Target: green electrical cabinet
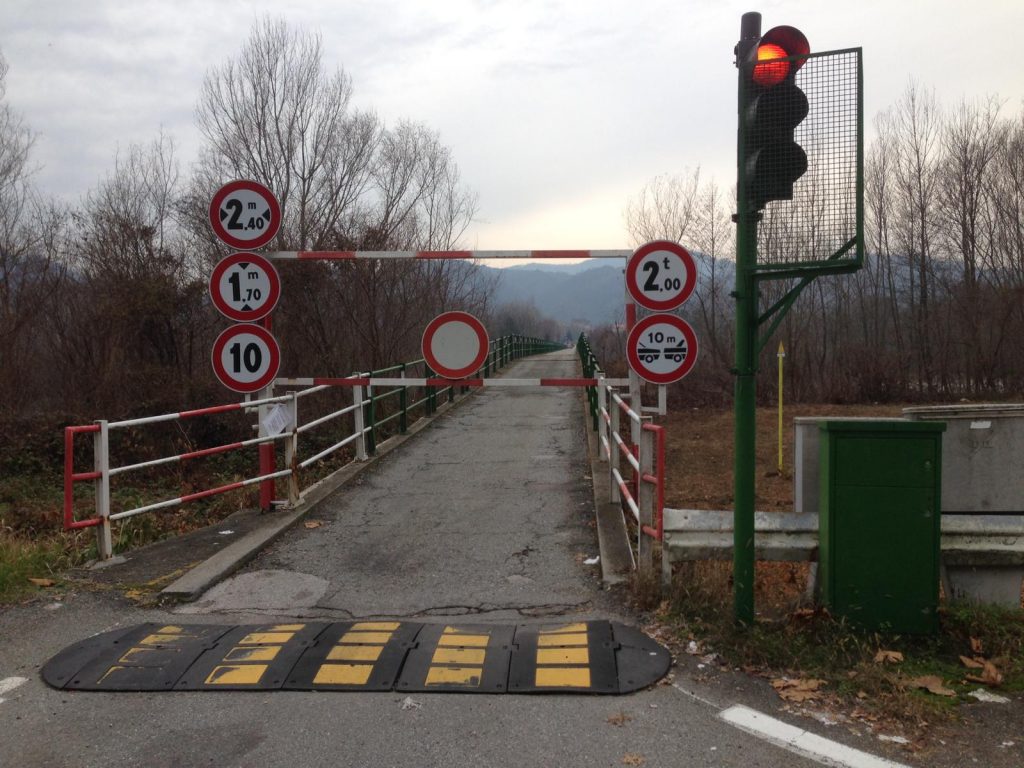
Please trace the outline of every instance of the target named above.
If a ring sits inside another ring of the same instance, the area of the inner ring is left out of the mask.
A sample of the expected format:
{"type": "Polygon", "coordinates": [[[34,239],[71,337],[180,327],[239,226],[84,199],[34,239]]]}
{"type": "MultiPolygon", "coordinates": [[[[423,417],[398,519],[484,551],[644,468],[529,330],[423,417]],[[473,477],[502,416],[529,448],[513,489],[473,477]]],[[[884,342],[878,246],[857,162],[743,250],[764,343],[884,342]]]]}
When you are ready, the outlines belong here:
{"type": "Polygon", "coordinates": [[[939,550],[940,544],[941,439],[945,423],[892,420],[866,421],[820,421],[820,461],[819,580],[821,600],[835,614],[865,628],[903,633],[932,633],[938,629],[939,550]]]}

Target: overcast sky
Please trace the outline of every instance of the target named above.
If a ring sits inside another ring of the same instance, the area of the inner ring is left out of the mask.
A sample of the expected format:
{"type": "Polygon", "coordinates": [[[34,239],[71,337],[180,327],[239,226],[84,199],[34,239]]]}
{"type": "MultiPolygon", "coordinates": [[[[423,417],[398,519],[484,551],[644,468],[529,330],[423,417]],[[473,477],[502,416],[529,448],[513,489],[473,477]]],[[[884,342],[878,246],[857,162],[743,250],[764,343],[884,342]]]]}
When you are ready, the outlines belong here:
{"type": "Polygon", "coordinates": [[[912,78],[935,91],[945,105],[996,93],[1006,100],[1006,114],[1020,116],[1024,94],[1024,71],[1019,40],[1024,29],[1024,0],[803,2],[736,3],[729,0],[323,0],[255,1],[223,0],[1,0],[0,49],[8,63],[7,100],[38,134],[34,157],[41,167],[37,179],[45,191],[74,202],[106,174],[119,147],[152,141],[161,129],[175,139],[185,168],[195,157],[199,141],[192,114],[205,71],[240,51],[255,18],[269,13],[323,36],[327,68],[343,67],[353,78],[355,106],[374,110],[389,123],[405,117],[429,124],[453,151],[465,181],[479,194],[480,212],[466,239],[468,247],[485,249],[630,248],[622,217],[627,201],[652,177],[700,166],[727,190],[734,182],[736,77],[732,52],[743,11],[760,10],[765,30],[780,23],[800,27],[814,51],[859,46],[864,48],[867,121],[898,99],[912,78]]]}

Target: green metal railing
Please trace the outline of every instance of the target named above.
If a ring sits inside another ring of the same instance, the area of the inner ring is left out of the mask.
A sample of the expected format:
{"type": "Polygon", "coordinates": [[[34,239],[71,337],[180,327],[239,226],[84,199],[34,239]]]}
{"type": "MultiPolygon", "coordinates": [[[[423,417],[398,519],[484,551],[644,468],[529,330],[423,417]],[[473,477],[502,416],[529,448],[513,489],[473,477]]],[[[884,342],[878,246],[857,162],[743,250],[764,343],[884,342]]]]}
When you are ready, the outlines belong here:
{"type": "MultiPolygon", "coordinates": [[[[585,334],[581,333],[578,339],[576,346],[585,378],[597,378],[605,374],[597,358],[593,351],[585,334]]],[[[599,405],[598,390],[596,386],[588,386],[586,390],[588,406],[592,421],[592,429],[596,431],[599,426],[598,422],[600,410],[599,405]]]]}

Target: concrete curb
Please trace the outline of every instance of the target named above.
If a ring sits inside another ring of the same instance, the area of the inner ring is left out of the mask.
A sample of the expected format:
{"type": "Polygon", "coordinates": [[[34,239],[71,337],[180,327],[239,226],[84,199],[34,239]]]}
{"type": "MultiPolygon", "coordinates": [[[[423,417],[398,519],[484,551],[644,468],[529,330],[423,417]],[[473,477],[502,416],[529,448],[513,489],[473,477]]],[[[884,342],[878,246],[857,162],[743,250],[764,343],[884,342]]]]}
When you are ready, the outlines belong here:
{"type": "Polygon", "coordinates": [[[450,403],[442,403],[435,415],[416,421],[404,435],[397,435],[379,444],[376,453],[366,461],[346,465],[308,488],[301,504],[280,515],[267,515],[267,522],[194,567],[159,593],[161,602],[192,602],[214,585],[228,577],[251,560],[261,551],[304,518],[335,491],[361,474],[409,440],[455,409],[478,391],[474,389],[450,403]]]}

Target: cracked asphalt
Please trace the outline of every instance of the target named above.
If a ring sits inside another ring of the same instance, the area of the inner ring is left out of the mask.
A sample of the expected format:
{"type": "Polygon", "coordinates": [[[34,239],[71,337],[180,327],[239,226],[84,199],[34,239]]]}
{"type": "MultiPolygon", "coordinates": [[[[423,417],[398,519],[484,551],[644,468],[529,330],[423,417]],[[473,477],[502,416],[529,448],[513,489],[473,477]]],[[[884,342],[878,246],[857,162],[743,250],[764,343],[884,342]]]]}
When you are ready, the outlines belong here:
{"type": "MultiPolygon", "coordinates": [[[[598,552],[585,453],[581,398],[575,389],[494,388],[486,388],[319,506],[311,517],[323,524],[317,528],[295,527],[239,574],[217,586],[183,611],[208,614],[263,613],[304,617],[349,618],[473,616],[475,620],[502,621],[570,615],[607,615],[612,608],[598,584],[599,568],[581,563],[598,552]]],[[[567,351],[519,363],[510,375],[518,377],[574,375],[574,352],[567,351]]]]}

